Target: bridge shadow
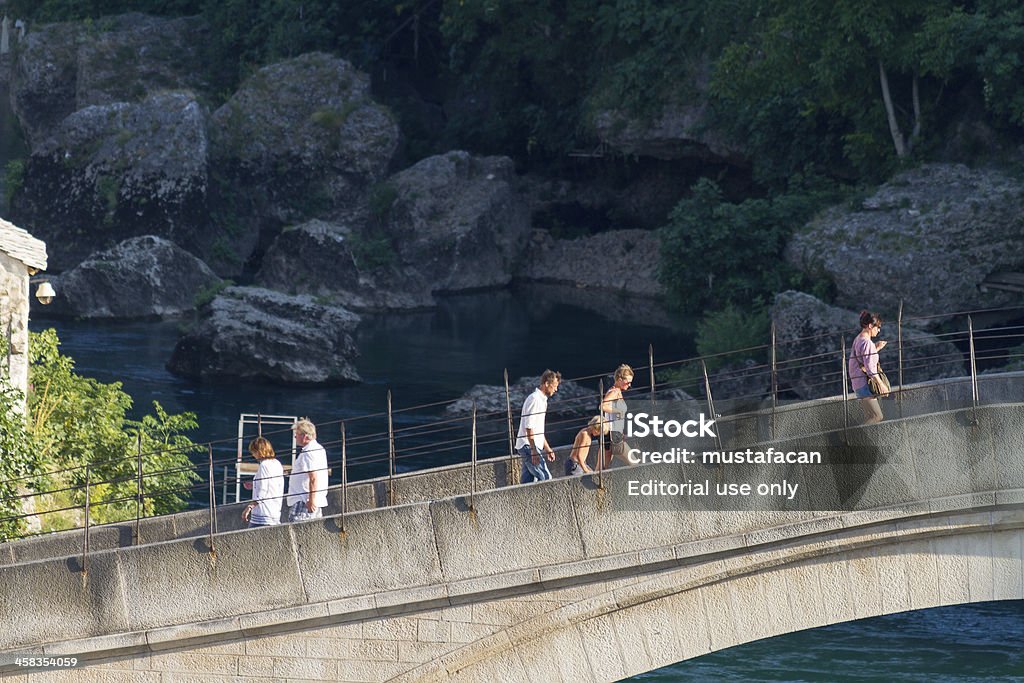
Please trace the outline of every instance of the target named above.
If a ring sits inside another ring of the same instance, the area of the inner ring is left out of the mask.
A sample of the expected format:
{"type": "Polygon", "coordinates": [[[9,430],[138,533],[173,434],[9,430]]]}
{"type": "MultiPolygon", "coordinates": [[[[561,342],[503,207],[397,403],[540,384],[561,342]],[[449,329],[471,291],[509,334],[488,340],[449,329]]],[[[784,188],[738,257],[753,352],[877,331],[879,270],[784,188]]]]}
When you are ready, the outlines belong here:
{"type": "MultiPolygon", "coordinates": [[[[832,499],[819,501],[820,509],[852,510],[860,508],[869,483],[874,482],[876,474],[885,463],[885,458],[880,447],[871,441],[860,439],[851,439],[839,431],[829,435],[827,440],[829,460],[832,464],[833,486],[818,490],[823,494],[828,496],[832,499]]],[[[873,505],[876,501],[868,501],[867,505],[873,505]]]]}

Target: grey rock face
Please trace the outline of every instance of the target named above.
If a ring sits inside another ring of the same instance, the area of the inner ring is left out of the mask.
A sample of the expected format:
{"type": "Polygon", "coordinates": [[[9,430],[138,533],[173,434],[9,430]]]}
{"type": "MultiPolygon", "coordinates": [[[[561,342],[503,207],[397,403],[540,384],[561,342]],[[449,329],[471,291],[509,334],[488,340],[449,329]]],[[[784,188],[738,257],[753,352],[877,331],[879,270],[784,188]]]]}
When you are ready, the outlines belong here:
{"type": "Polygon", "coordinates": [[[341,306],[321,306],[308,296],[293,297],[259,288],[230,287],[213,300],[198,326],[179,340],[168,363],[168,370],[187,377],[230,377],[267,380],[295,384],[344,384],[362,381],[352,362],[357,353],[351,334],[360,318],[341,306]]]}
{"type": "Polygon", "coordinates": [[[65,274],[51,279],[59,294],[45,312],[52,315],[88,318],[135,318],[179,315],[195,308],[198,293],[216,286],[222,281],[201,261],[165,239],[151,235],[129,239],[104,252],[97,253],[65,274]]]}
{"type": "MultiPolygon", "coordinates": [[[[854,338],[859,332],[859,313],[827,305],[809,294],[790,291],[776,295],[771,312],[776,329],[779,384],[805,399],[842,394],[842,365],[840,336],[845,337],[847,355],[854,338]]],[[[932,379],[965,375],[963,355],[956,346],[931,334],[905,325],[903,331],[904,383],[910,383],[932,379]]],[[[888,340],[889,344],[880,353],[879,362],[893,383],[898,381],[898,356],[896,322],[887,322],[877,340],[888,340]]]]}
{"type": "Polygon", "coordinates": [[[239,89],[213,116],[216,138],[215,153],[227,156],[243,168],[258,174],[280,175],[279,164],[288,164],[295,172],[303,174],[332,171],[339,175],[338,181],[359,180],[364,184],[382,178],[398,143],[397,124],[387,110],[370,99],[369,77],[345,61],[322,53],[311,53],[265,67],[244,82],[239,89]]]}
{"type": "MultiPolygon", "coordinates": [[[[506,419],[508,406],[507,407],[504,385],[480,385],[473,387],[457,400],[445,407],[445,413],[454,416],[470,416],[475,401],[479,419],[506,419]]],[[[559,385],[558,391],[549,399],[548,414],[566,417],[579,417],[597,414],[600,397],[596,380],[593,388],[586,388],[573,381],[563,380],[559,385]]],[[[509,400],[515,424],[518,425],[524,401],[538,386],[539,377],[522,377],[509,385],[509,400]]]]}
{"type": "Polygon", "coordinates": [[[212,115],[211,164],[226,188],[214,198],[214,205],[223,204],[235,218],[233,225],[217,227],[230,233],[217,250],[222,255],[216,267],[226,273],[238,269],[263,239],[266,245],[283,226],[302,222],[313,216],[349,221],[365,218],[368,189],[385,176],[399,141],[399,127],[387,109],[370,99],[369,78],[347,62],[322,53],[312,53],[263,68],[243,83],[236,93],[212,115]]]}
{"type": "MultiPolygon", "coordinates": [[[[903,299],[907,315],[935,315],[1003,305],[1018,300],[1019,294],[980,289],[985,277],[998,271],[1024,271],[1024,183],[995,170],[973,170],[961,165],[931,164],[897,175],[855,209],[834,206],[796,233],[787,249],[786,260],[806,272],[831,278],[838,288],[837,303],[854,309],[869,308],[893,314],[903,299]]],[[[934,325],[947,318],[933,318],[934,325]]]]}
{"type": "Polygon", "coordinates": [[[571,240],[554,240],[545,231],[534,231],[521,270],[516,273],[517,277],[529,281],[568,284],[580,287],[606,290],[631,296],[659,298],[665,294],[657,276],[660,260],[660,240],[656,232],[640,230],[617,230],[571,240]]]}
{"type": "Polygon", "coordinates": [[[205,114],[191,92],[164,92],[132,105],[124,102],[86,107],[64,118],[52,136],[36,146],[26,166],[24,190],[16,194],[11,212],[48,243],[51,266],[56,270],[68,269],[85,259],[98,246],[107,247],[134,235],[155,233],[195,252],[206,234],[207,146],[205,114]]]}
{"type": "Polygon", "coordinates": [[[151,95],[164,90],[205,88],[200,50],[209,28],[200,18],[165,19],[134,13],[104,18],[93,23],[60,23],[34,27],[21,42],[13,72],[12,103],[32,148],[46,140],[65,117],[87,106],[140,101],[151,95]]]}
{"type": "MultiPolygon", "coordinates": [[[[408,281],[415,280],[415,274],[401,271],[391,265],[386,268],[373,259],[381,257],[368,251],[367,242],[345,225],[314,220],[282,231],[266,253],[256,280],[267,287],[294,294],[308,294],[337,301],[354,310],[411,309],[432,307],[435,302],[430,290],[419,283],[409,287],[408,281]]],[[[396,258],[389,241],[381,240],[375,243],[392,261],[396,258]]]]}
{"type": "Polygon", "coordinates": [[[386,212],[385,232],[399,253],[399,270],[415,269],[432,292],[448,292],[507,285],[511,280],[513,266],[520,254],[529,225],[529,216],[526,208],[513,191],[514,164],[506,157],[474,157],[463,151],[453,151],[446,154],[427,158],[390,178],[387,184],[395,189],[397,197],[386,212]]]}
{"type": "Polygon", "coordinates": [[[262,285],[288,292],[330,296],[356,309],[396,309],[434,306],[433,294],[508,285],[530,224],[527,210],[517,199],[511,185],[513,171],[511,161],[503,157],[475,158],[462,151],[425,159],[393,177],[377,190],[371,227],[356,230],[346,225],[313,221],[283,232],[267,251],[257,279],[262,285]]]}

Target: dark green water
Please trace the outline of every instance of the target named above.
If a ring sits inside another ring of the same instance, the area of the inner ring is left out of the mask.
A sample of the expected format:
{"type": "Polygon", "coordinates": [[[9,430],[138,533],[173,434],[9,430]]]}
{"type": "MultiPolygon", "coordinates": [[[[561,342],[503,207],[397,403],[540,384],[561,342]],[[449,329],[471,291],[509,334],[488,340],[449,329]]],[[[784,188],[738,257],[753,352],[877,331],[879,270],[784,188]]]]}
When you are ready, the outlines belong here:
{"type": "Polygon", "coordinates": [[[1005,601],[937,608],[884,616],[795,633],[746,644],[674,665],[630,679],[647,683],[747,682],[870,683],[967,683],[1024,681],[1024,601],[1005,601]]]}
{"type": "MultiPolygon", "coordinates": [[[[641,325],[625,325],[572,306],[535,301],[501,292],[449,299],[435,312],[365,317],[356,338],[363,354],[356,364],[366,383],[355,387],[320,389],[233,382],[190,382],[173,376],[163,368],[178,335],[179,322],[111,324],[33,320],[32,329],[56,326],[66,352],[76,359],[78,372],[106,382],[119,380],[144,410],[155,399],[171,412],[197,412],[201,426],[193,440],[202,441],[233,437],[240,413],[299,414],[323,422],[384,411],[387,389],[393,392],[396,408],[456,397],[477,383],[501,384],[504,367],[513,379],[553,367],[568,377],[609,372],[621,362],[646,365],[648,344],[654,344],[656,359],[679,359],[693,354],[692,341],[685,335],[641,325]]],[[[1017,601],[943,608],[881,617],[796,633],[743,645],[635,677],[634,681],[665,683],[756,681],[875,683],[898,681],[950,683],[1024,681],[1024,603],[1017,601]]],[[[412,464],[421,467],[439,463],[430,461],[412,464]]],[[[368,469],[363,476],[380,473],[368,469]]]]}

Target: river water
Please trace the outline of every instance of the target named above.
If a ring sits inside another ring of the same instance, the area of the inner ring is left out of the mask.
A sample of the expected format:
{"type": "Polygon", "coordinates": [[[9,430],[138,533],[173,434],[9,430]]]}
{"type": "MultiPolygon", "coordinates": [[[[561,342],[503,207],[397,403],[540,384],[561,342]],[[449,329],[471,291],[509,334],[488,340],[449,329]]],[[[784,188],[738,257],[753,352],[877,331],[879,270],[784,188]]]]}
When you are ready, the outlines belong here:
{"type": "MultiPolygon", "coordinates": [[[[646,365],[648,344],[655,347],[656,361],[684,358],[693,355],[692,334],[633,324],[626,325],[577,307],[501,292],[445,299],[437,310],[404,315],[365,316],[355,338],[362,353],[356,364],[365,382],[358,386],[335,388],[300,388],[230,381],[192,382],[173,376],[163,368],[185,321],[113,323],[33,319],[31,329],[57,328],[64,352],[75,358],[77,372],[106,382],[120,381],[144,413],[155,399],[170,412],[195,411],[201,427],[191,436],[197,443],[234,436],[240,413],[307,415],[319,423],[382,411],[390,388],[396,408],[457,397],[475,384],[501,384],[505,367],[513,380],[551,367],[570,377],[611,371],[621,362],[646,365]]],[[[962,683],[981,681],[1024,681],[1024,603],[1016,601],[933,609],[858,621],[759,641],[673,665],[632,679],[645,682],[790,681],[881,683],[895,681],[962,683]]]]}

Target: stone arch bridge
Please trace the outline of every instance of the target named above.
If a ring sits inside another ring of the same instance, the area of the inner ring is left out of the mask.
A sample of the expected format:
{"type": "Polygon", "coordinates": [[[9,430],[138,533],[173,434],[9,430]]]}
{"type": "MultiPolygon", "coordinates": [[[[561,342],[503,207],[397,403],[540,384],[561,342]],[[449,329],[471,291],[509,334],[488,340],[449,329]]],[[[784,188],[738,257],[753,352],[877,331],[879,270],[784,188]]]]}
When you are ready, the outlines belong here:
{"type": "Polygon", "coordinates": [[[98,532],[83,576],[80,532],[0,546],[0,603],[6,627],[0,631],[0,676],[16,681],[568,681],[613,681],[747,641],[865,617],[949,604],[1024,598],[1024,405],[1007,400],[978,407],[932,408],[869,427],[839,428],[841,402],[825,399],[783,419],[804,421],[800,438],[766,440],[762,414],[735,432],[748,443],[767,442],[781,449],[871,453],[870,467],[817,483],[844,492],[844,509],[789,511],[763,509],[699,510],[682,496],[669,502],[625,497],[624,482],[654,477],[654,464],[607,471],[602,489],[593,478],[558,479],[540,484],[494,488],[507,473],[508,460],[483,463],[476,474],[483,490],[468,499],[465,465],[399,483],[394,506],[375,508],[380,482],[351,488],[348,515],[254,531],[226,529],[239,510],[221,510],[223,529],[211,538],[198,512],[146,521],[141,545],[122,547],[126,531],[115,526],[98,532]],[[85,666],[63,671],[27,671],[13,664],[15,653],[76,656],[85,666]]]}

